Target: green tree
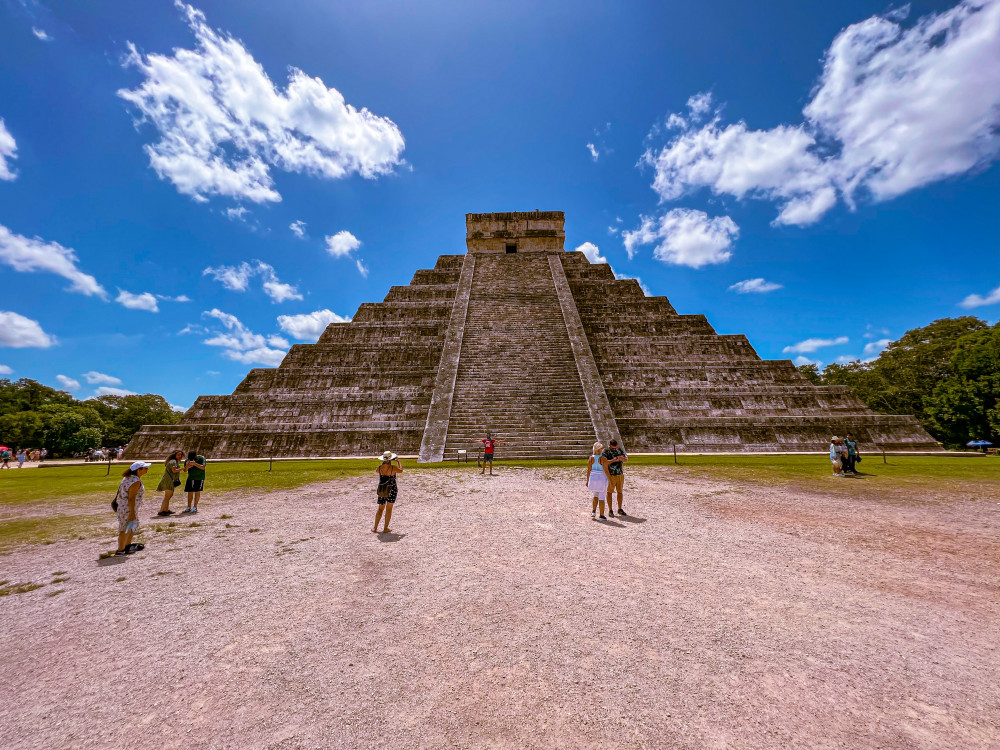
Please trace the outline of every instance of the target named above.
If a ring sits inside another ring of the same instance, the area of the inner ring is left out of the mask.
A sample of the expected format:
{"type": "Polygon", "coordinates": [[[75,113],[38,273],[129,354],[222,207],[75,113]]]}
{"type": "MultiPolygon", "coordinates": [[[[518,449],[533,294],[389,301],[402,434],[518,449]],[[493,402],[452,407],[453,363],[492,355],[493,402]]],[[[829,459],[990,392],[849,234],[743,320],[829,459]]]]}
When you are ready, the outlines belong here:
{"type": "Polygon", "coordinates": [[[62,447],[64,452],[71,453],[77,453],[85,451],[89,449],[100,447],[102,436],[101,431],[93,427],[83,427],[68,437],[62,447]]]}
{"type": "Polygon", "coordinates": [[[107,425],[105,440],[110,446],[122,446],[128,443],[136,432],[145,424],[175,424],[180,418],[180,414],[174,411],[163,397],[154,394],[119,396],[103,396],[93,400],[95,408],[99,410],[107,425]]]}

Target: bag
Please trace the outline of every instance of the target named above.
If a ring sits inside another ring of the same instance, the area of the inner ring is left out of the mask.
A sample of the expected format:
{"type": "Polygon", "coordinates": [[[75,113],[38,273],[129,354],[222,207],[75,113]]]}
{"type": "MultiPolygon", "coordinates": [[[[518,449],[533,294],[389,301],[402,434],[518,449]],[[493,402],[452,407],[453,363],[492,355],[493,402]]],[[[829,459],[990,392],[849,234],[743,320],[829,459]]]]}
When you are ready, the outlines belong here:
{"type": "Polygon", "coordinates": [[[177,479],[173,480],[173,485],[175,488],[181,485],[181,484],[180,480],[175,480],[177,479]]]}
{"type": "Polygon", "coordinates": [[[112,510],[116,513],[117,513],[118,507],[118,492],[116,492],[116,494],[113,499],[111,503],[112,510]]]}
{"type": "Polygon", "coordinates": [[[390,497],[391,493],[391,488],[389,482],[382,482],[381,479],[377,489],[377,497],[380,499],[386,499],[390,497]]]}
{"type": "Polygon", "coordinates": [[[857,464],[862,462],[862,457],[859,455],[857,455],[855,460],[857,464]]]}

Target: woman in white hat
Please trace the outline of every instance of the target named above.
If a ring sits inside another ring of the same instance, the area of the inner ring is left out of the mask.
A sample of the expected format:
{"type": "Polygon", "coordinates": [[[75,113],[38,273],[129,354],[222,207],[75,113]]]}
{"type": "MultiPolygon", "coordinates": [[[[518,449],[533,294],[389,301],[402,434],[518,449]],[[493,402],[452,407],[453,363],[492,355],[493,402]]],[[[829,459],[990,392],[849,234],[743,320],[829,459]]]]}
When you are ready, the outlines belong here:
{"type": "Polygon", "coordinates": [[[121,556],[144,549],[144,545],[131,543],[134,535],[138,530],[139,524],[137,515],[144,496],[144,487],[141,478],[152,464],[141,461],[135,461],[123,474],[115,500],[117,504],[116,512],[119,524],[118,548],[115,554],[121,556]]]}
{"type": "MultiPolygon", "coordinates": [[[[603,455],[603,445],[599,442],[595,442],[592,449],[592,454],[588,460],[587,485],[593,495],[592,518],[597,518],[598,505],[600,509],[599,520],[607,520],[604,514],[605,496],[608,491],[608,485],[610,477],[607,465],[607,460],[603,455]]],[[[611,501],[609,498],[608,503],[610,512],[611,501]]]]}
{"type": "Polygon", "coordinates": [[[385,511],[383,533],[390,533],[389,525],[394,503],[397,497],[397,488],[396,475],[403,472],[396,454],[386,450],[381,457],[382,462],[377,471],[379,478],[379,482],[377,490],[377,499],[378,507],[374,527],[372,531],[377,533],[379,521],[385,511]]]}
{"type": "Polygon", "coordinates": [[[843,466],[841,448],[842,445],[841,440],[838,436],[832,436],[829,451],[834,476],[844,476],[843,471],[843,466]]]}

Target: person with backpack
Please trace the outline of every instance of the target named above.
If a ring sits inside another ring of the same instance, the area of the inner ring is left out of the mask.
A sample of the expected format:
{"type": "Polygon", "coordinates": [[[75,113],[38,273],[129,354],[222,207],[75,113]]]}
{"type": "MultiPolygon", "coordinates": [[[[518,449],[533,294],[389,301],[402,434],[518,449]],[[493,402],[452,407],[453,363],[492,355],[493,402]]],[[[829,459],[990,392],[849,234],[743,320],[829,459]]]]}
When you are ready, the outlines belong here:
{"type": "Polygon", "coordinates": [[[144,488],[141,478],[152,464],[136,460],[124,473],[113,503],[119,524],[118,547],[115,556],[124,556],[144,549],[144,544],[133,544],[132,539],[139,529],[138,512],[143,500],[144,488]]]}
{"type": "Polygon", "coordinates": [[[206,476],[206,458],[195,451],[189,451],[184,469],[188,475],[185,485],[188,505],[182,513],[188,513],[193,514],[198,512],[198,502],[203,489],[206,476]]]}

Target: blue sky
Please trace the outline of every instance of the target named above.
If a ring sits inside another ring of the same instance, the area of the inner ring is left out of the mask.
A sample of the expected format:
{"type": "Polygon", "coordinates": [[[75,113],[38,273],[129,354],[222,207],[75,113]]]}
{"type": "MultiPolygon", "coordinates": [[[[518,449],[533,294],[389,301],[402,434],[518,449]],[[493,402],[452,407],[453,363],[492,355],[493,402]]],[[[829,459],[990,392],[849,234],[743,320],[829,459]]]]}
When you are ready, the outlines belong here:
{"type": "Polygon", "coordinates": [[[200,393],[230,393],[252,366],[274,366],[292,343],[313,341],[327,321],[347,318],[446,253],[463,253],[465,212],[565,210],[568,250],[580,247],[687,313],[704,313],[720,333],[745,333],[762,357],[828,362],[874,356],[887,341],[939,317],[974,314],[994,322],[1000,315],[1000,0],[893,5],[859,2],[485,3],[173,2],[47,3],[1,0],[0,34],[0,373],[65,388],[80,398],[115,389],[160,393],[184,408],[200,393]]]}

